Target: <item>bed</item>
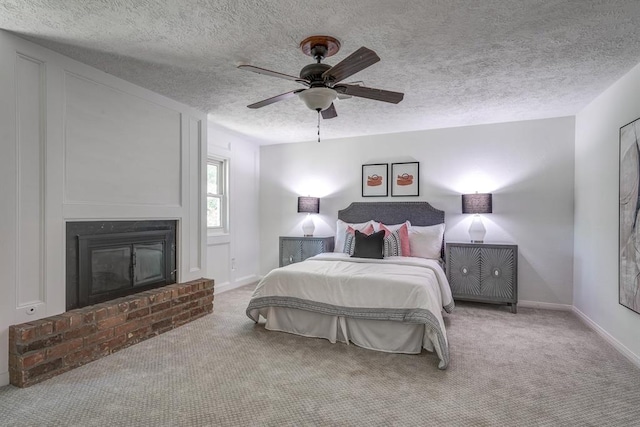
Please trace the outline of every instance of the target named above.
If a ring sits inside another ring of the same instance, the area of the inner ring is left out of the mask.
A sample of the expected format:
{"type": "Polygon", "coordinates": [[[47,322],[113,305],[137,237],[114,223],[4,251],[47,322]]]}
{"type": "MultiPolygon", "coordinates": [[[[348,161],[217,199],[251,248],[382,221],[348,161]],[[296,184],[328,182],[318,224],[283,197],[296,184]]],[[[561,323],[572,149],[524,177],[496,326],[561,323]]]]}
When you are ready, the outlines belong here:
{"type": "Polygon", "coordinates": [[[264,317],[266,329],[325,339],[333,343],[341,342],[383,352],[418,354],[424,349],[436,353],[439,359],[438,369],[446,369],[449,363],[449,350],[442,311],[450,312],[454,306],[449,285],[442,267],[444,222],[444,213],[425,202],[357,202],[338,212],[336,252],[320,254],[301,262],[272,270],[258,284],[246,310],[247,316],[257,323],[264,317]],[[381,259],[362,258],[341,252],[348,248],[349,233],[356,234],[352,228],[345,234],[341,229],[344,223],[365,230],[371,222],[387,225],[385,243],[404,229],[412,230],[414,238],[424,231],[441,230],[436,242],[430,237],[431,255],[425,255],[411,242],[411,247],[418,256],[406,256],[408,249],[400,249],[381,259]]]}

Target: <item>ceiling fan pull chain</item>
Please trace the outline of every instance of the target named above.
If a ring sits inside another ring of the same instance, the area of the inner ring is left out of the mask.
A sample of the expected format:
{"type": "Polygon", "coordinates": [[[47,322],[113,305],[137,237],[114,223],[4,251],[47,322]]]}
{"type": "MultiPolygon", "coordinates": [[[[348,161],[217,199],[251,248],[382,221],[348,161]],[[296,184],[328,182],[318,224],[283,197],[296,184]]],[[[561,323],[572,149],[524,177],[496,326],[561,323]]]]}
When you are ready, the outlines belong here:
{"type": "Polygon", "coordinates": [[[318,110],[318,126],[317,124],[318,132],[318,144],[320,141],[320,110],[318,110]]]}

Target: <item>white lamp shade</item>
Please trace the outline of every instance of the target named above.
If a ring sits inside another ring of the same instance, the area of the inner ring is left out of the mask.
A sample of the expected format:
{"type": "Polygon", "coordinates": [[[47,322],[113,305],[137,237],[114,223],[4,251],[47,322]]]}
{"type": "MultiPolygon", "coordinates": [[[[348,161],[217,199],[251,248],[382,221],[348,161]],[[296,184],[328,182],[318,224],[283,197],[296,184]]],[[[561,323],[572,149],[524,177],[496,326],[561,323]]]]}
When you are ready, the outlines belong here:
{"type": "Polygon", "coordinates": [[[337,92],[333,89],[321,87],[317,87],[315,88],[309,88],[298,93],[298,95],[304,102],[308,108],[317,111],[322,111],[328,108],[337,97],[337,92]]]}

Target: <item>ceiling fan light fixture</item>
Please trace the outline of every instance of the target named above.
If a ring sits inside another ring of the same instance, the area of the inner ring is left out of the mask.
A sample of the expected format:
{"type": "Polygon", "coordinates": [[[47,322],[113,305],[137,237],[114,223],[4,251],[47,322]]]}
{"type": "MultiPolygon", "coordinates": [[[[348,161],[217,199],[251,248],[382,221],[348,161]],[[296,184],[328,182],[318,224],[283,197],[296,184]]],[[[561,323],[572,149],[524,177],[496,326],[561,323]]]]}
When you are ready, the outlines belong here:
{"type": "Polygon", "coordinates": [[[337,92],[332,89],[324,87],[315,87],[300,91],[297,95],[301,98],[308,108],[315,111],[323,111],[330,107],[333,102],[337,97],[337,92]]]}
{"type": "Polygon", "coordinates": [[[333,66],[322,63],[323,59],[337,53],[340,47],[340,43],[335,37],[319,35],[308,37],[299,44],[303,53],[312,57],[317,61],[303,67],[300,71],[298,77],[246,64],[237,65],[240,69],[296,82],[309,88],[294,90],[248,105],[248,108],[257,109],[292,97],[297,94],[304,102],[308,108],[318,113],[318,118],[329,119],[337,117],[334,101],[338,99],[343,99],[351,96],[396,104],[403,100],[404,93],[395,92],[363,86],[362,82],[349,84],[341,82],[353,75],[380,61],[379,57],[374,51],[363,46],[333,66]]]}

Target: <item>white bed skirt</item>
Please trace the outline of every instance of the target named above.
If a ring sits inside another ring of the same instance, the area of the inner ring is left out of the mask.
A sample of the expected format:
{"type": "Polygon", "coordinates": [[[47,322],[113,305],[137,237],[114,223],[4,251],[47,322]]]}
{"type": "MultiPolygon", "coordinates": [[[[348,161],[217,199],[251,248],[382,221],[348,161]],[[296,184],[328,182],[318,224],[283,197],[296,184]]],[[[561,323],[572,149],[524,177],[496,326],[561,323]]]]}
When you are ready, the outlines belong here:
{"type": "Polygon", "coordinates": [[[324,338],[333,343],[340,341],[348,344],[350,342],[360,347],[383,352],[398,353],[419,354],[423,348],[429,351],[434,351],[432,340],[438,340],[435,334],[431,337],[423,324],[411,324],[392,321],[357,319],[352,319],[339,316],[332,316],[291,308],[268,307],[259,310],[260,315],[266,319],[265,328],[269,330],[285,332],[308,337],[324,338]]]}

